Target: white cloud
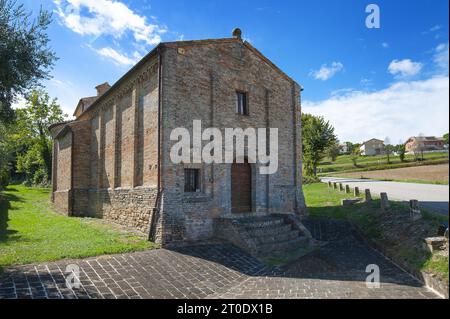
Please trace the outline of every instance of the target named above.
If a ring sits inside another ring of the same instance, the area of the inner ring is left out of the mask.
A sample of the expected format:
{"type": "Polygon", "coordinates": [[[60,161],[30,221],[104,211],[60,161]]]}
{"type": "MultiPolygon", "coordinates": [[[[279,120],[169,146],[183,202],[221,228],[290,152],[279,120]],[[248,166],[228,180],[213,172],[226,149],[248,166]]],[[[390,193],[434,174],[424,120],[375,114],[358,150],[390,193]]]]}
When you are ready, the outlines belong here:
{"type": "Polygon", "coordinates": [[[440,70],[442,72],[447,75],[449,71],[449,43],[444,43],[439,45],[438,45],[434,51],[433,61],[440,70]]]}
{"type": "Polygon", "coordinates": [[[99,55],[107,58],[114,62],[114,63],[118,65],[131,66],[137,63],[141,56],[136,52],[134,54],[133,58],[131,58],[109,47],[105,47],[105,48],[98,49],[94,49],[99,55]]]}
{"type": "Polygon", "coordinates": [[[393,75],[397,76],[398,77],[408,77],[413,76],[419,73],[421,70],[423,66],[422,64],[418,62],[414,62],[409,59],[406,59],[402,60],[393,60],[388,67],[388,71],[393,75]]]}
{"type": "Polygon", "coordinates": [[[372,85],[372,81],[373,83],[372,79],[364,78],[363,77],[360,81],[361,84],[365,86],[367,86],[372,85]]]}
{"type": "Polygon", "coordinates": [[[429,31],[432,32],[434,32],[439,30],[443,27],[440,25],[436,25],[432,27],[432,29],[431,27],[429,31]]]}
{"type": "Polygon", "coordinates": [[[320,69],[315,71],[311,71],[309,75],[314,77],[315,79],[325,81],[331,78],[337,73],[343,70],[344,66],[341,62],[332,62],[329,66],[326,64],[322,65],[320,69]]]}
{"type": "Polygon", "coordinates": [[[390,43],[384,42],[381,44],[383,48],[389,48],[390,45],[388,44],[390,43]]]}
{"type": "Polygon", "coordinates": [[[120,38],[127,32],[131,32],[136,42],[143,42],[150,45],[154,45],[161,42],[161,35],[167,31],[165,27],[160,25],[148,23],[146,17],[137,14],[124,4],[119,1],[111,0],[53,0],[57,8],[57,13],[62,20],[63,24],[78,34],[95,36],[110,35],[116,38],[120,38]]]}
{"type": "Polygon", "coordinates": [[[324,116],[335,127],[338,138],[342,141],[360,142],[372,138],[384,139],[388,135],[392,141],[404,140],[408,137],[422,132],[427,135],[441,135],[449,131],[449,124],[448,120],[449,114],[449,76],[439,76],[422,81],[398,82],[383,90],[372,92],[348,92],[343,95],[335,96],[321,102],[311,102],[305,101],[303,105],[303,112],[324,116]]]}

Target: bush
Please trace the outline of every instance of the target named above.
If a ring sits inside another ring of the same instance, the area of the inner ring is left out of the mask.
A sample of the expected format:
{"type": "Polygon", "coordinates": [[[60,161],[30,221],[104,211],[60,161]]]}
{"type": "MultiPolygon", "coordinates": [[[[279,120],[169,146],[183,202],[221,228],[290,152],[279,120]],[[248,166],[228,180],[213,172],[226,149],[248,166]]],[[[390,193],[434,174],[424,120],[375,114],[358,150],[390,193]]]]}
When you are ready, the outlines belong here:
{"type": "Polygon", "coordinates": [[[303,176],[303,184],[305,185],[307,184],[311,184],[315,183],[320,182],[320,179],[316,176],[303,176]]]}

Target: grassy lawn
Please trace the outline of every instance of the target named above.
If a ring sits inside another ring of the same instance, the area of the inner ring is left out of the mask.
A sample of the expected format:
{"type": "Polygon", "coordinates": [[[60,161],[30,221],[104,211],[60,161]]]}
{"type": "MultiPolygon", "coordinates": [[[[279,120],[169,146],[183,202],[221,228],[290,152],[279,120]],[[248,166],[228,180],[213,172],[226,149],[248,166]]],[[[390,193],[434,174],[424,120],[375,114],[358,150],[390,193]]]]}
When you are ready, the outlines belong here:
{"type": "Polygon", "coordinates": [[[385,155],[373,156],[363,156],[358,159],[356,168],[352,163],[350,155],[340,155],[334,163],[330,159],[326,159],[318,165],[318,171],[320,175],[327,175],[335,173],[360,172],[364,171],[379,170],[426,165],[444,164],[449,162],[449,152],[437,152],[435,153],[424,153],[424,161],[415,161],[413,155],[407,154],[405,157],[405,162],[401,162],[398,156],[390,156],[390,164],[387,164],[387,159],[385,155]]]}
{"type": "Polygon", "coordinates": [[[94,219],[67,217],[54,213],[51,208],[50,197],[50,190],[41,188],[28,188],[21,185],[13,185],[0,192],[0,214],[0,273],[2,266],[14,265],[56,260],[66,258],[78,258],[106,254],[128,252],[156,247],[156,245],[146,240],[145,236],[122,230],[118,227],[94,219]]]}
{"type": "Polygon", "coordinates": [[[401,261],[402,264],[415,271],[423,271],[430,272],[448,281],[449,261],[448,256],[433,255],[423,248],[423,238],[435,236],[439,225],[443,221],[448,221],[448,216],[444,216],[425,211],[422,212],[423,218],[413,223],[409,217],[409,209],[405,204],[397,202],[391,202],[391,212],[385,213],[381,211],[379,200],[375,198],[370,204],[363,203],[345,207],[341,206],[341,199],[351,198],[353,194],[346,194],[330,188],[324,183],[304,185],[303,189],[310,216],[324,217],[349,220],[360,228],[365,236],[383,246],[390,255],[394,255],[396,261],[401,261]]]}

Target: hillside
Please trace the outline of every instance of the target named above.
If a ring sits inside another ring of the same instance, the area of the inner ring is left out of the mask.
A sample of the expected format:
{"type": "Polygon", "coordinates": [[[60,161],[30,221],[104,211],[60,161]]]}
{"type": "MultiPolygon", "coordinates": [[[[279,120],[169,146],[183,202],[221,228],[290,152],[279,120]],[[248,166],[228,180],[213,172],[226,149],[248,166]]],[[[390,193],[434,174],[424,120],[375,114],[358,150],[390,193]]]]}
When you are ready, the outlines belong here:
{"type": "Polygon", "coordinates": [[[449,162],[449,152],[438,152],[436,153],[424,153],[424,160],[416,161],[413,155],[406,155],[404,162],[401,162],[399,156],[390,156],[390,164],[387,164],[387,159],[385,155],[373,156],[360,156],[357,161],[357,166],[354,166],[350,155],[344,155],[340,156],[333,162],[327,158],[318,165],[318,175],[323,176],[330,175],[334,173],[359,172],[364,171],[381,170],[406,167],[429,165],[445,164],[449,162]]]}

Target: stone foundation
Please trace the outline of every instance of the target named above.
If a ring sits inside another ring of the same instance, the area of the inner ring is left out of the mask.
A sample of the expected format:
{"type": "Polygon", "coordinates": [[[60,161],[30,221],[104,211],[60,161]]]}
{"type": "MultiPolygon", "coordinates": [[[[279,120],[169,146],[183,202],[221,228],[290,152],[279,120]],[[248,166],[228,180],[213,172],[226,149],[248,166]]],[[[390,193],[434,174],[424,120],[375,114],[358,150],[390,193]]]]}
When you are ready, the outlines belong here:
{"type": "Polygon", "coordinates": [[[88,193],[89,203],[89,209],[85,215],[93,217],[103,218],[125,226],[134,228],[142,232],[149,233],[157,196],[157,188],[137,187],[139,188],[125,189],[90,190],[88,193]]]}

